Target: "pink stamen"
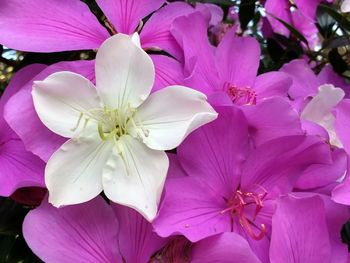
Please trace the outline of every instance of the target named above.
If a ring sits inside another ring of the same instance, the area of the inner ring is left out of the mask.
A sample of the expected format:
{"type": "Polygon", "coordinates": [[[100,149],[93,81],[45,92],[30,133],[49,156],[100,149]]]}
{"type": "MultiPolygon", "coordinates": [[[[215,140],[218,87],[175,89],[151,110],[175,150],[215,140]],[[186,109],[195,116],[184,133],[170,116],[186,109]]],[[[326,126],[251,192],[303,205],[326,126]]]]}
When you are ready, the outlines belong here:
{"type": "Polygon", "coordinates": [[[227,82],[224,85],[224,89],[235,104],[242,105],[255,105],[256,103],[256,97],[257,97],[256,93],[252,88],[247,86],[245,87],[238,87],[227,82]]]}
{"type": "Polygon", "coordinates": [[[263,224],[260,225],[260,232],[257,236],[254,232],[252,226],[256,226],[254,222],[257,216],[263,207],[263,201],[267,195],[267,191],[261,187],[265,191],[262,193],[243,192],[238,190],[232,195],[231,199],[227,200],[228,207],[220,212],[221,215],[225,213],[230,212],[231,220],[231,224],[235,223],[234,222],[234,218],[237,217],[239,223],[245,230],[248,235],[252,238],[256,240],[261,240],[265,236],[266,230],[266,226],[263,224]],[[246,206],[254,203],[256,207],[253,215],[253,219],[251,220],[248,219],[244,211],[246,206]]]}

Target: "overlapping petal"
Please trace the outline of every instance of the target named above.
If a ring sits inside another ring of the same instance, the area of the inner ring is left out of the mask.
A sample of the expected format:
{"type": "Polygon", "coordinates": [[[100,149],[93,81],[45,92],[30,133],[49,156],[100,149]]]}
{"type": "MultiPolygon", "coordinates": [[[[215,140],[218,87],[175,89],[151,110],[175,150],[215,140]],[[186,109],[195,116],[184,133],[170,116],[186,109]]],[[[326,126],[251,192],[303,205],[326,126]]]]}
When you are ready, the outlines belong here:
{"type": "Polygon", "coordinates": [[[110,155],[103,171],[103,188],[106,195],[109,199],[119,204],[128,206],[136,210],[144,216],[149,221],[153,220],[157,213],[158,204],[162,191],[169,163],[167,156],[163,151],[150,150],[146,145],[128,135],[119,138],[117,152],[115,151],[110,155]]]}
{"type": "Polygon", "coordinates": [[[45,182],[49,192],[49,202],[58,207],[65,205],[77,204],[91,200],[99,194],[103,189],[101,175],[106,163],[110,156],[114,145],[112,141],[102,141],[97,134],[93,134],[85,137],[70,139],[59,148],[48,161],[45,171],[45,182]]]}
{"type": "Polygon", "coordinates": [[[81,50],[98,48],[109,35],[107,30],[101,25],[85,3],[78,0],[46,0],[28,1],[24,2],[20,0],[3,0],[0,4],[0,42],[5,45],[11,48],[25,51],[40,52],[50,52],[72,50],[81,50]]]}
{"type": "Polygon", "coordinates": [[[205,124],[215,119],[218,115],[211,106],[207,103],[205,95],[197,91],[181,86],[171,86],[153,93],[144,104],[141,105],[135,115],[136,125],[140,126],[133,132],[136,137],[135,132],[139,131],[146,130],[146,134],[142,141],[151,149],[160,150],[169,150],[178,146],[188,134],[200,126],[205,124]]]}
{"type": "Polygon", "coordinates": [[[96,73],[96,87],[99,95],[104,104],[112,109],[118,109],[128,107],[136,108],[149,96],[154,82],[155,70],[151,59],[143,50],[133,43],[131,37],[123,34],[117,34],[106,41],[99,50],[96,57],[96,63],[95,67],[96,73]]]}
{"type": "Polygon", "coordinates": [[[58,72],[51,75],[44,80],[39,82],[37,80],[34,84],[32,94],[35,109],[42,123],[53,132],[64,137],[71,138],[82,133],[87,134],[91,133],[90,129],[96,129],[96,120],[91,117],[97,109],[101,108],[101,102],[94,85],[89,80],[78,74],[70,72],[58,72]]]}
{"type": "Polygon", "coordinates": [[[118,222],[111,207],[104,201],[102,197],[97,197],[89,202],[75,206],[71,206],[58,209],[52,206],[45,199],[40,207],[29,212],[24,221],[23,228],[24,237],[29,246],[33,251],[37,255],[45,262],[61,263],[82,262],[86,263],[91,262],[107,263],[118,262],[122,262],[119,252],[117,235],[119,229],[118,222]]]}

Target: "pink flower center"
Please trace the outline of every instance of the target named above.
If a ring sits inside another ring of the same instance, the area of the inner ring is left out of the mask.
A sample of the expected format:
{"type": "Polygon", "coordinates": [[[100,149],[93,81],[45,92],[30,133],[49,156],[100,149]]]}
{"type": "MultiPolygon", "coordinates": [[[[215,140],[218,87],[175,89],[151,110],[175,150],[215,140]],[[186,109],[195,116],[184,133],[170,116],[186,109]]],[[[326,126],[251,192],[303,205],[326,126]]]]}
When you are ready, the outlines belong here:
{"type": "Polygon", "coordinates": [[[226,82],[224,85],[224,89],[227,93],[233,102],[238,105],[255,105],[256,103],[256,97],[257,97],[256,93],[252,88],[247,86],[245,87],[238,87],[229,83],[226,82]]]}
{"type": "Polygon", "coordinates": [[[266,190],[262,193],[243,192],[238,190],[233,193],[232,197],[226,201],[228,207],[220,212],[222,214],[229,212],[231,217],[232,232],[233,230],[233,226],[235,219],[238,219],[239,224],[240,224],[249,236],[256,240],[261,240],[264,236],[266,232],[266,228],[264,224],[260,224],[260,232],[258,235],[253,231],[253,227],[255,228],[257,227],[254,222],[257,216],[263,207],[263,201],[267,194],[266,190]],[[245,209],[249,205],[255,205],[255,211],[252,218],[248,218],[245,209]]]}

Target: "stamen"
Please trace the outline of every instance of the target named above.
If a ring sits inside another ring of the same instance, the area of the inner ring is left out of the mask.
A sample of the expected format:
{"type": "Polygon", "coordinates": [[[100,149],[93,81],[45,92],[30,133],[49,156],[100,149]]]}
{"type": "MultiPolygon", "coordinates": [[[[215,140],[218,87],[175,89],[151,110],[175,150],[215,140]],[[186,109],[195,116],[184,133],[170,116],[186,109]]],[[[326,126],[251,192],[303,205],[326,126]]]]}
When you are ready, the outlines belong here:
{"type": "Polygon", "coordinates": [[[227,82],[226,82],[223,87],[223,88],[227,93],[233,102],[239,105],[255,105],[256,103],[256,98],[257,96],[255,91],[250,87],[246,86],[242,87],[238,87],[227,82]]]}
{"type": "Polygon", "coordinates": [[[75,127],[70,130],[73,132],[75,132],[78,128],[82,119],[84,115],[82,111],[79,116],[79,118],[75,127]]]}
{"type": "Polygon", "coordinates": [[[266,226],[263,224],[260,225],[260,232],[257,236],[254,232],[252,226],[257,227],[254,223],[257,216],[263,207],[263,201],[267,194],[267,191],[261,187],[264,191],[264,193],[260,194],[249,192],[242,192],[241,190],[237,190],[232,196],[229,200],[225,199],[229,207],[220,211],[220,215],[225,213],[230,212],[231,229],[234,230],[233,225],[235,221],[234,218],[237,217],[239,223],[245,230],[248,235],[252,238],[256,240],[260,240],[265,236],[266,230],[266,226]],[[250,221],[245,213],[245,206],[255,204],[255,210],[251,220],[250,221]]]}

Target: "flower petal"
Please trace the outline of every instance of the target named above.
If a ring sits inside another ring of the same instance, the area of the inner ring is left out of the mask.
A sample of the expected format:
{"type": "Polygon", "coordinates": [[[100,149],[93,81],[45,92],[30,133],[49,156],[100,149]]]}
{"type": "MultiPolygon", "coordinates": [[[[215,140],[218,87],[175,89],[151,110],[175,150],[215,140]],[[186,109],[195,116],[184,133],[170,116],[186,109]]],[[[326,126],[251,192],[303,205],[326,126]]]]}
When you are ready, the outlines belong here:
{"type": "Polygon", "coordinates": [[[301,118],[310,121],[314,122],[320,125],[326,129],[329,134],[331,144],[339,147],[343,147],[335,131],[334,125],[335,119],[334,115],[332,113],[333,108],[342,100],[346,93],[340,88],[336,88],[330,84],[325,84],[319,87],[319,91],[316,96],[313,97],[303,110],[301,114],[301,118]]]}
{"type": "Polygon", "coordinates": [[[10,83],[9,84],[6,88],[0,99],[0,110],[1,116],[0,118],[2,118],[3,112],[6,104],[9,100],[12,97],[18,92],[30,81],[38,74],[47,67],[45,66],[47,65],[39,64],[34,64],[27,66],[17,72],[16,73],[11,79],[10,83]]]}
{"type": "MultiPolygon", "coordinates": [[[[64,137],[59,136],[47,129],[38,117],[33,104],[32,93],[31,95],[32,89],[33,81],[29,81],[22,89],[9,99],[9,100],[6,104],[4,117],[13,130],[16,132],[23,142],[27,150],[32,152],[46,162],[47,162],[50,157],[66,140],[64,137]],[[19,108],[18,105],[22,105],[19,108]],[[24,122],[27,125],[23,125],[24,122]]],[[[60,71],[72,71],[83,75],[92,81],[94,78],[93,61],[74,61],[72,62],[63,62],[52,65],[48,67],[35,77],[33,80],[43,80],[51,74],[60,71]]]]}
{"type": "Polygon", "coordinates": [[[334,85],[335,87],[342,88],[346,94],[346,97],[349,98],[350,96],[350,85],[346,82],[344,78],[339,75],[335,72],[330,64],[326,64],[318,75],[317,77],[320,83],[323,84],[330,83],[334,85]]]}
{"type": "Polygon", "coordinates": [[[206,100],[206,96],[200,92],[181,86],[171,86],[153,93],[140,107],[135,115],[136,125],[138,125],[138,129],[134,129],[131,134],[135,137],[146,129],[147,133],[146,136],[142,138],[145,144],[152,149],[159,150],[169,150],[178,146],[190,132],[203,125],[217,118],[217,114],[206,100]]]}
{"type": "Polygon", "coordinates": [[[176,60],[170,57],[162,55],[151,55],[151,57],[155,67],[155,82],[153,87],[152,92],[156,91],[168,86],[173,85],[182,85],[184,82],[183,66],[176,60]]]}
{"type": "Polygon", "coordinates": [[[246,87],[253,87],[256,78],[260,60],[260,46],[256,39],[249,37],[237,37],[235,34],[235,27],[225,34],[216,51],[215,61],[219,74],[220,78],[223,83],[228,82],[229,84],[239,88],[246,87]],[[239,62],[244,61],[244,64],[239,62]]]}
{"type": "Polygon", "coordinates": [[[77,204],[90,200],[99,194],[102,190],[102,171],[107,161],[110,156],[114,145],[112,141],[103,141],[97,135],[93,136],[85,137],[69,140],[61,146],[59,150],[54,153],[47,164],[45,172],[45,180],[49,193],[49,200],[54,206],[59,207],[64,205],[77,204]]]}
{"type": "Polygon", "coordinates": [[[334,126],[337,135],[348,154],[350,153],[350,138],[349,134],[350,130],[350,118],[349,114],[350,110],[350,101],[349,99],[345,99],[339,103],[335,108],[335,114],[336,116],[334,126]]]}
{"type": "Polygon", "coordinates": [[[239,186],[242,165],[246,158],[250,148],[250,144],[247,121],[241,110],[233,106],[226,107],[217,107],[218,115],[218,119],[198,129],[188,136],[186,140],[177,148],[177,156],[183,168],[189,176],[197,176],[203,180],[209,182],[215,192],[220,196],[231,197],[233,189],[235,189],[239,186]]]}
{"type": "Polygon", "coordinates": [[[118,230],[118,222],[111,207],[104,201],[102,197],[97,197],[89,202],[79,205],[66,207],[58,209],[48,204],[46,200],[37,208],[29,212],[25,218],[23,225],[23,232],[25,240],[34,253],[41,259],[46,262],[57,262],[64,263],[79,262],[86,263],[90,262],[103,263],[122,262],[118,249],[118,242],[117,238],[118,230]]]}
{"type": "Polygon", "coordinates": [[[298,262],[308,262],[312,263],[321,262],[330,262],[331,254],[331,248],[326,221],[325,208],[321,198],[317,196],[300,199],[293,198],[292,196],[286,196],[281,199],[275,214],[272,220],[273,225],[272,230],[270,253],[271,262],[275,263],[298,262]]]}
{"type": "Polygon", "coordinates": [[[296,5],[298,9],[303,15],[304,16],[313,21],[315,21],[316,16],[316,12],[317,6],[323,1],[321,0],[295,0],[295,5],[296,5]]]}
{"type": "Polygon", "coordinates": [[[267,99],[254,106],[241,107],[246,117],[249,124],[249,130],[255,145],[259,145],[272,139],[284,136],[293,135],[302,135],[303,133],[301,126],[300,119],[297,113],[290,105],[285,99],[276,97],[267,99]]]}
{"type": "Polygon", "coordinates": [[[36,156],[26,150],[19,138],[13,138],[9,140],[3,140],[3,136],[6,131],[14,133],[10,128],[6,129],[5,124],[1,122],[0,141],[0,182],[1,180],[0,189],[0,196],[10,196],[17,189],[23,187],[35,186],[44,187],[44,173],[45,163],[36,156]]]}
{"type": "MultiPolygon", "coordinates": [[[[182,234],[192,242],[196,242],[204,238],[225,232],[231,232],[230,216],[229,213],[219,213],[228,207],[227,206],[222,196],[217,194],[217,189],[211,185],[211,182],[207,180],[200,180],[200,177],[194,177],[189,176],[185,177],[172,177],[167,180],[164,193],[164,197],[161,204],[158,216],[153,223],[155,230],[160,236],[165,237],[172,235],[182,234]]],[[[227,188],[231,188],[229,185],[227,188]]]]}
{"type": "Polygon", "coordinates": [[[71,138],[79,134],[84,130],[89,127],[97,129],[94,125],[90,125],[96,121],[89,118],[92,114],[90,110],[102,108],[101,103],[94,86],[89,80],[78,74],[70,72],[58,72],[51,75],[42,81],[36,81],[34,84],[32,93],[35,109],[41,121],[53,132],[64,137],[71,138]],[[85,121],[88,125],[84,126],[85,121]]]}
{"type": "Polygon", "coordinates": [[[113,206],[116,215],[119,222],[120,230],[118,236],[120,252],[125,262],[132,262],[139,263],[148,262],[154,253],[161,249],[166,243],[169,239],[162,238],[157,235],[154,231],[152,225],[147,221],[138,213],[134,210],[128,207],[115,204],[113,206]]]}
{"type": "Polygon", "coordinates": [[[165,0],[108,0],[96,0],[97,3],[109,20],[113,25],[118,33],[121,33],[130,35],[135,32],[138,25],[143,18],[147,16],[151,13],[159,8],[164,4],[165,0]]]}
{"type": "Polygon", "coordinates": [[[350,0],[343,0],[343,1],[341,5],[341,12],[345,13],[350,12],[350,0]]]}
{"type": "Polygon", "coordinates": [[[103,172],[103,188],[106,195],[109,199],[119,204],[125,205],[134,209],[140,213],[149,221],[153,220],[157,213],[158,203],[162,192],[165,179],[169,164],[168,158],[164,152],[152,150],[142,143],[127,135],[120,138],[118,142],[118,150],[122,153],[118,154],[114,150],[107,163],[103,172]]]}
{"type": "Polygon", "coordinates": [[[44,0],[28,1],[24,2],[20,0],[2,0],[0,4],[0,42],[6,46],[11,48],[25,51],[40,52],[48,52],[91,49],[98,48],[105,39],[108,38],[108,31],[101,26],[96,18],[85,3],[78,0],[44,0]]]}
{"type": "Polygon", "coordinates": [[[261,262],[254,253],[245,239],[239,235],[235,233],[225,233],[213,236],[200,241],[193,245],[192,253],[191,258],[191,263],[210,263],[214,262],[227,263],[237,262],[244,263],[257,263],[261,262]]]}
{"type": "Polygon", "coordinates": [[[293,79],[293,83],[289,91],[289,95],[294,99],[300,98],[304,98],[308,96],[313,95],[317,93],[317,89],[321,83],[320,83],[318,79],[312,70],[304,59],[296,59],[286,64],[282,67],[280,71],[287,73],[293,79]]]}
{"type": "Polygon", "coordinates": [[[189,4],[181,2],[176,2],[168,4],[153,14],[150,18],[145,24],[140,34],[143,49],[156,48],[161,49],[167,52],[180,60],[182,57],[182,51],[180,47],[170,32],[173,22],[177,17],[184,16],[194,11],[194,10],[189,4]]]}
{"type": "Polygon", "coordinates": [[[197,11],[186,16],[179,17],[173,22],[173,26],[171,30],[172,34],[183,50],[184,58],[184,63],[185,85],[208,94],[219,89],[219,79],[217,71],[214,66],[215,65],[214,56],[214,49],[208,41],[207,31],[208,31],[210,17],[206,16],[199,11],[197,11]]]}
{"type": "Polygon", "coordinates": [[[299,176],[312,164],[328,164],[332,163],[328,145],[316,137],[310,136],[294,135],[296,136],[286,136],[271,140],[261,145],[251,153],[244,165],[242,170],[241,187],[242,191],[252,191],[255,189],[261,192],[261,186],[265,188],[267,192],[281,193],[282,194],[291,191],[299,176]]]}
{"type": "Polygon", "coordinates": [[[277,96],[278,97],[282,97],[286,98],[287,97],[287,93],[289,89],[292,84],[292,79],[286,73],[280,72],[270,72],[259,75],[256,79],[256,81],[254,86],[254,90],[257,94],[257,101],[259,102],[264,99],[277,96]]]}
{"type": "Polygon", "coordinates": [[[98,51],[96,57],[96,88],[104,104],[114,109],[118,109],[129,106],[135,108],[139,106],[149,95],[154,82],[154,66],[151,59],[147,53],[140,48],[136,46],[129,35],[118,34],[105,41],[98,51]]]}
{"type": "MultiPolygon", "coordinates": [[[[274,0],[267,0],[265,4],[265,9],[267,13],[267,14],[271,14],[289,24],[291,24],[291,17],[289,7],[289,3],[288,1],[274,0]]],[[[290,33],[288,29],[285,26],[272,16],[268,15],[267,18],[270,23],[272,28],[273,28],[273,31],[277,33],[285,36],[288,37],[290,33]]]]}

